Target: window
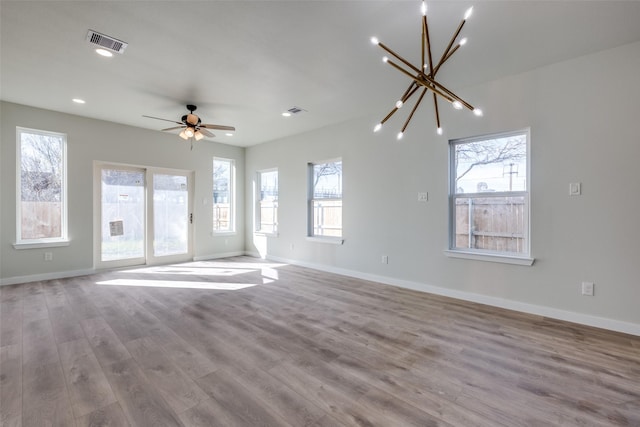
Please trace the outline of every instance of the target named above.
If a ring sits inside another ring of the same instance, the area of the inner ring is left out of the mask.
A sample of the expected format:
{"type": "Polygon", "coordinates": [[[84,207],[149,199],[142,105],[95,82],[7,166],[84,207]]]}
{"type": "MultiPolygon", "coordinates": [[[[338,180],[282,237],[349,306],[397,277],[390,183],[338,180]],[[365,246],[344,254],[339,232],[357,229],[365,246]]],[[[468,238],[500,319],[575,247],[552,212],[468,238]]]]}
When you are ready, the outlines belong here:
{"type": "Polygon", "coordinates": [[[278,217],[277,213],[278,209],[278,170],[271,170],[261,171],[257,173],[257,192],[256,221],[256,231],[267,234],[276,234],[278,217]]]}
{"type": "Polygon", "coordinates": [[[528,152],[529,130],[450,141],[450,250],[454,251],[520,258],[528,258],[530,250],[529,225],[529,171],[528,152]]]}
{"type": "Polygon", "coordinates": [[[234,202],[235,193],[235,166],[233,160],[220,158],[214,158],[213,163],[213,232],[234,232],[234,202]]]}
{"type": "Polygon", "coordinates": [[[66,135],[58,133],[22,128],[17,128],[17,183],[17,233],[16,244],[53,244],[67,241],[66,161],[66,135]]]}
{"type": "Polygon", "coordinates": [[[342,237],[342,161],[339,159],[334,161],[330,161],[323,163],[313,163],[309,164],[309,236],[314,237],[342,237]]]}

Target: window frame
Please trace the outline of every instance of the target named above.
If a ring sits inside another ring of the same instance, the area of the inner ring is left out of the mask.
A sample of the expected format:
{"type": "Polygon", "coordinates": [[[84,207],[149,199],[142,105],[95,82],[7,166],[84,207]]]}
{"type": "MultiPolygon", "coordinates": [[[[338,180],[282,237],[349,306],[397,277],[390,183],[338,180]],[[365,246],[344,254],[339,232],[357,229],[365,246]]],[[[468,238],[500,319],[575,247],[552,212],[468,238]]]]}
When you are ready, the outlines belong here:
{"type": "Polygon", "coordinates": [[[530,266],[534,263],[535,259],[531,256],[531,137],[530,127],[512,131],[500,132],[477,136],[449,140],[448,168],[449,172],[448,176],[449,184],[448,217],[448,249],[444,251],[448,257],[530,266]],[[481,192],[456,194],[456,184],[457,172],[455,166],[456,147],[463,144],[509,137],[522,134],[526,139],[526,175],[525,179],[526,187],[524,191],[503,191],[487,193],[481,192]],[[486,198],[488,197],[524,197],[526,208],[525,206],[526,223],[524,228],[525,238],[524,252],[520,253],[470,248],[456,248],[456,199],[461,198],[486,198]]]}
{"type": "Polygon", "coordinates": [[[14,245],[14,249],[27,249],[52,247],[69,245],[68,228],[68,192],[67,187],[68,183],[67,174],[68,160],[67,155],[68,135],[65,133],[22,127],[16,126],[16,239],[14,245]],[[44,136],[61,138],[61,160],[60,173],[61,177],[60,196],[60,237],[55,237],[31,239],[22,239],[22,232],[22,143],[22,134],[32,134],[44,136]]]}
{"type": "MultiPolygon", "coordinates": [[[[344,240],[344,228],[340,227],[340,236],[332,236],[316,235],[314,228],[314,202],[321,199],[314,199],[314,167],[317,165],[339,162],[343,165],[343,161],[341,157],[318,161],[308,162],[307,167],[307,187],[308,191],[307,202],[307,240],[325,243],[343,244],[344,240]]],[[[343,211],[343,191],[341,191],[341,198],[322,198],[323,201],[341,201],[341,211],[340,213],[342,225],[343,211]]],[[[340,176],[341,190],[343,187],[343,169],[341,168],[340,176]]]]}
{"type": "Polygon", "coordinates": [[[234,159],[220,157],[214,156],[212,162],[212,194],[211,192],[212,200],[212,234],[217,235],[232,234],[236,234],[236,221],[235,217],[236,211],[235,207],[236,199],[236,168],[234,159]],[[215,216],[214,212],[217,204],[214,197],[215,189],[215,165],[216,161],[223,161],[229,163],[229,211],[228,215],[229,217],[229,224],[228,229],[220,230],[215,228],[215,216]]]}
{"type": "Polygon", "coordinates": [[[264,169],[256,172],[255,212],[254,219],[254,233],[270,236],[278,236],[278,224],[279,194],[279,172],[277,167],[274,168],[264,169]],[[274,171],[277,175],[276,184],[276,197],[274,202],[275,206],[274,208],[275,214],[275,221],[272,225],[273,227],[273,231],[266,231],[262,229],[262,209],[261,211],[262,203],[262,175],[265,173],[270,173],[274,171]]]}

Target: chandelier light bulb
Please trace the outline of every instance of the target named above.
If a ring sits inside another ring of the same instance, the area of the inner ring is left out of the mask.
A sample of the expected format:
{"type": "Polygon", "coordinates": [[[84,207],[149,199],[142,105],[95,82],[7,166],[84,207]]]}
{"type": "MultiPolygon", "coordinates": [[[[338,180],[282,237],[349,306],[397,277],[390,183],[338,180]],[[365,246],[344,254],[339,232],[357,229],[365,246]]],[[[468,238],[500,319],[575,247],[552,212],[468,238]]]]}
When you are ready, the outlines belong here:
{"type": "Polygon", "coordinates": [[[483,114],[482,110],[478,108],[474,108],[473,112],[476,116],[480,117],[484,115],[483,114]]]}
{"type": "Polygon", "coordinates": [[[403,106],[403,102],[402,100],[398,100],[395,104],[396,108],[398,108],[398,109],[402,107],[403,106]]]}
{"type": "Polygon", "coordinates": [[[467,20],[472,14],[473,10],[473,6],[472,6],[465,12],[464,19],[465,20],[467,20]]]}
{"type": "Polygon", "coordinates": [[[189,138],[186,134],[185,130],[182,130],[179,135],[179,137],[185,140],[187,140],[189,138]]]}
{"type": "Polygon", "coordinates": [[[198,130],[194,135],[196,140],[197,141],[198,141],[204,138],[204,134],[198,130]]]}
{"type": "Polygon", "coordinates": [[[184,131],[185,135],[190,138],[194,136],[194,132],[193,128],[189,127],[187,127],[184,131]]]}
{"type": "Polygon", "coordinates": [[[397,135],[397,140],[401,140],[403,137],[403,132],[399,132],[397,135]]]}
{"type": "Polygon", "coordinates": [[[459,110],[463,108],[463,105],[458,101],[454,101],[452,104],[454,109],[455,109],[459,110]]]}
{"type": "Polygon", "coordinates": [[[438,135],[442,135],[443,134],[443,130],[442,127],[438,127],[437,129],[437,133],[438,135]]]}
{"type": "Polygon", "coordinates": [[[464,46],[467,43],[468,39],[466,38],[464,38],[460,40],[459,44],[460,46],[464,46]]]}
{"type": "Polygon", "coordinates": [[[379,44],[379,42],[378,38],[374,36],[373,38],[372,36],[370,40],[372,44],[377,45],[379,44]]]}
{"type": "Polygon", "coordinates": [[[373,130],[375,132],[379,132],[382,127],[382,123],[377,123],[379,124],[376,124],[373,130]]]}
{"type": "Polygon", "coordinates": [[[427,10],[427,6],[425,1],[423,0],[421,7],[421,12],[423,16],[426,16],[427,10]]]}

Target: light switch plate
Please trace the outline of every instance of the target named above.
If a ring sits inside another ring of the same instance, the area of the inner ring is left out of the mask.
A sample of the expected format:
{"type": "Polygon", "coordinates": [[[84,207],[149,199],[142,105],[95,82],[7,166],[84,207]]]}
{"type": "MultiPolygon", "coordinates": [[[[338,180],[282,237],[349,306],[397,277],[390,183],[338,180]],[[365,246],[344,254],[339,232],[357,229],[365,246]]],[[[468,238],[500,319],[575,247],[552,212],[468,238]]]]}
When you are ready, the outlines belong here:
{"type": "Polygon", "coordinates": [[[582,195],[581,194],[581,183],[577,182],[579,183],[570,183],[569,191],[569,195],[572,196],[582,195]]]}
{"type": "Polygon", "coordinates": [[[428,192],[420,192],[419,191],[417,200],[420,202],[427,202],[428,200],[428,192]]]}

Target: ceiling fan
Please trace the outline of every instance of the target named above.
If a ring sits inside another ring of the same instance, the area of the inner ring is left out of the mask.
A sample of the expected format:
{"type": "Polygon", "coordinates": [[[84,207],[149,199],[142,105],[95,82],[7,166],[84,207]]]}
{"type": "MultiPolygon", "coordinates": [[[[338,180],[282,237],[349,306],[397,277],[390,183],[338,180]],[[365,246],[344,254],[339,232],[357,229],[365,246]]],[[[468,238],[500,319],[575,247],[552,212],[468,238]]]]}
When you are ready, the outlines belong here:
{"type": "Polygon", "coordinates": [[[143,115],[143,117],[166,121],[178,124],[179,126],[161,129],[163,131],[170,131],[179,129],[183,129],[178,136],[186,140],[193,137],[197,142],[205,137],[215,137],[215,135],[207,129],[231,131],[235,131],[235,127],[222,125],[210,124],[203,124],[198,116],[194,112],[198,107],[190,104],[185,106],[190,113],[182,116],[181,121],[177,121],[173,120],[143,115]]]}

